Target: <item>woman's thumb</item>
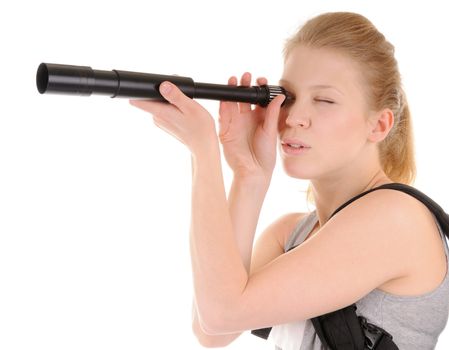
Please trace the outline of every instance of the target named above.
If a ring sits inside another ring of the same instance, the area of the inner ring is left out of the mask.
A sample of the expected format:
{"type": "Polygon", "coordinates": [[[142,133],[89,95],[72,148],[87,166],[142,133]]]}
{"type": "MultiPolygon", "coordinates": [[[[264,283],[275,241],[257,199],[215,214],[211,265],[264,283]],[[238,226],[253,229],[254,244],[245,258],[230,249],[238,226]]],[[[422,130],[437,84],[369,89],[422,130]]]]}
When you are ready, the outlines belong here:
{"type": "Polygon", "coordinates": [[[267,108],[263,125],[265,132],[271,135],[277,135],[277,130],[280,111],[281,106],[284,101],[286,97],[285,95],[278,95],[270,102],[267,108]]]}

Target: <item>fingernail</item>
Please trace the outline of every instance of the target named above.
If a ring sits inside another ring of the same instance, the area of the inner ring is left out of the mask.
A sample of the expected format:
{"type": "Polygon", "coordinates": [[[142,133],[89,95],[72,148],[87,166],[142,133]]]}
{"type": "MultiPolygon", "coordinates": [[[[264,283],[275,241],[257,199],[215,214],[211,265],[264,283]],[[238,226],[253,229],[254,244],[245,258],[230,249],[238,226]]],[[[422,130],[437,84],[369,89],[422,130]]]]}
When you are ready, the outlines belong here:
{"type": "Polygon", "coordinates": [[[172,87],[170,83],[167,82],[163,82],[160,86],[160,92],[164,94],[165,94],[169,93],[172,87]]]}

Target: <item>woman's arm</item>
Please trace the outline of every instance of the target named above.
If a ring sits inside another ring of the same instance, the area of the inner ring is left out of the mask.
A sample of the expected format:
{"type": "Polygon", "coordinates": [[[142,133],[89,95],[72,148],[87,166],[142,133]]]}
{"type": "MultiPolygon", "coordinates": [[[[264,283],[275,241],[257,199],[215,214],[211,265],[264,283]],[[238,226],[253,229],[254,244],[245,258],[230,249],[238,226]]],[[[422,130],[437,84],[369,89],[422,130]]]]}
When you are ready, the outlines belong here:
{"type": "Polygon", "coordinates": [[[192,206],[190,236],[190,244],[194,289],[200,325],[205,332],[211,334],[215,329],[215,324],[221,321],[221,310],[225,309],[230,297],[239,295],[246,285],[248,278],[248,272],[240,254],[239,244],[237,242],[231,217],[226,198],[218,140],[212,140],[209,146],[192,155],[192,206]]]}
{"type": "MultiPolygon", "coordinates": [[[[261,209],[269,184],[265,179],[258,177],[250,177],[244,178],[234,177],[228,197],[228,206],[236,239],[242,260],[248,273],[250,272],[253,242],[261,209]]],[[[242,332],[223,335],[210,335],[204,332],[199,323],[197,307],[194,299],[193,304],[193,314],[192,325],[193,331],[201,345],[208,347],[222,347],[228,345],[239,336],[242,332]]],[[[279,254],[283,251],[277,248],[275,253],[279,254]]]]}

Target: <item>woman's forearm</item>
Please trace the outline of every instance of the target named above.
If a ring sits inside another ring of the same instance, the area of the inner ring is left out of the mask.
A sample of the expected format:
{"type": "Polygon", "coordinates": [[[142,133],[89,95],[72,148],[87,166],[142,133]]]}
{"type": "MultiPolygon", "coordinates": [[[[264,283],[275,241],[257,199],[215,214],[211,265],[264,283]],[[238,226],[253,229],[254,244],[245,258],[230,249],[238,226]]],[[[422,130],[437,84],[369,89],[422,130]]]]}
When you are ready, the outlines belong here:
{"type": "Polygon", "coordinates": [[[236,241],[245,267],[249,274],[252,253],[253,243],[260,214],[261,209],[269,186],[269,180],[261,177],[249,177],[241,178],[235,176],[229,192],[228,201],[228,205],[236,241]]]}
{"type": "MultiPolygon", "coordinates": [[[[253,242],[258,220],[262,206],[269,184],[264,178],[258,177],[243,177],[234,176],[228,198],[228,205],[235,236],[241,257],[249,274],[253,242]]],[[[241,333],[218,335],[210,335],[205,333],[199,322],[197,307],[194,299],[193,301],[192,312],[193,310],[192,325],[193,331],[201,344],[207,347],[225,346],[237,338],[241,333]]]]}
{"type": "Polygon", "coordinates": [[[217,141],[201,153],[193,154],[192,159],[192,211],[191,216],[190,239],[193,279],[199,319],[203,327],[209,334],[222,318],[221,313],[240,295],[246,284],[248,277],[248,272],[242,259],[240,249],[236,239],[232,220],[227,202],[222,172],[219,146],[217,141]]]}

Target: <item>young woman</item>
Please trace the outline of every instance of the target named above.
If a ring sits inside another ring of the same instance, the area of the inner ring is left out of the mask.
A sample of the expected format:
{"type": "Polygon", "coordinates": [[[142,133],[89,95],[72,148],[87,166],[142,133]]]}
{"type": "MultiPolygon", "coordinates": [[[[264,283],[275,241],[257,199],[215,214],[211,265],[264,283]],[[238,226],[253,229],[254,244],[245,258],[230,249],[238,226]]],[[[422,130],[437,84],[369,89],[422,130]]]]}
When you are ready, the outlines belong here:
{"type": "MultiPolygon", "coordinates": [[[[399,349],[433,349],[447,321],[449,300],[449,279],[447,275],[447,243],[432,213],[418,200],[400,191],[384,189],[369,193],[328,219],[340,205],[361,192],[392,182],[412,184],[415,176],[412,129],[409,110],[403,90],[393,47],[368,19],[356,13],[324,13],[311,19],[286,43],[284,73],[279,83],[295,96],[294,102],[281,106],[285,96],[278,96],[266,108],[221,101],[218,138],[212,116],[199,104],[186,96],[172,83],[161,83],[161,93],[171,104],[143,101],[130,101],[133,105],[151,113],[157,126],[170,133],[189,148],[192,154],[192,212],[190,232],[194,291],[194,332],[203,346],[225,346],[245,331],[273,326],[270,336],[280,349],[323,349],[310,321],[314,317],[357,303],[357,312],[390,333],[399,349]],[[289,213],[277,219],[263,231],[253,249],[253,240],[259,215],[275,164],[277,147],[281,155],[283,168],[289,177],[311,180],[308,195],[317,208],[309,213],[289,213]],[[220,144],[234,176],[228,199],[225,192],[220,158],[220,144]]],[[[245,72],[240,83],[246,86],[251,84],[251,75],[245,72]]],[[[237,78],[231,77],[228,84],[237,85],[237,78]]],[[[267,84],[266,78],[258,78],[257,84],[267,84]]]]}

